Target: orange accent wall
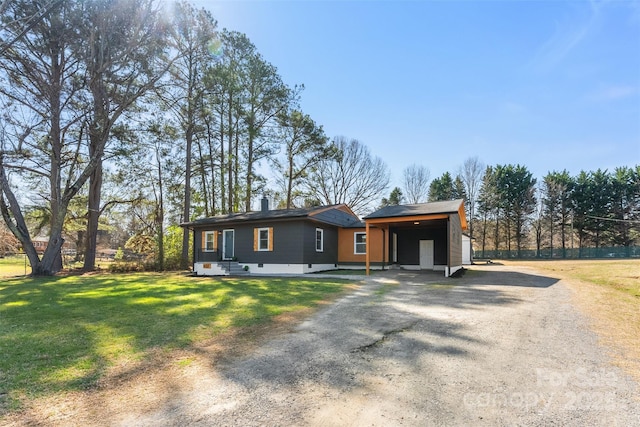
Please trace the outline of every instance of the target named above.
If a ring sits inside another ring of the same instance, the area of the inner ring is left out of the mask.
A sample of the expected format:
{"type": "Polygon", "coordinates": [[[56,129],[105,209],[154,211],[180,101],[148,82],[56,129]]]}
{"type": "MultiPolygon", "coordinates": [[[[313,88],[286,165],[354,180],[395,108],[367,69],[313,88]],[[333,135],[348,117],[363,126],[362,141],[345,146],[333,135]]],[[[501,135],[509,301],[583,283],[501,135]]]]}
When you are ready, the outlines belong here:
{"type": "MultiPolygon", "coordinates": [[[[365,227],[361,228],[352,228],[344,229],[340,228],[338,234],[338,263],[358,262],[364,264],[366,260],[366,254],[354,254],[354,234],[358,232],[365,232],[365,227]]],[[[378,263],[383,261],[383,248],[385,252],[384,257],[384,261],[388,263],[388,243],[383,245],[383,233],[381,229],[377,228],[370,228],[370,236],[371,262],[378,263]]],[[[388,241],[388,232],[384,232],[384,239],[388,241]]]]}

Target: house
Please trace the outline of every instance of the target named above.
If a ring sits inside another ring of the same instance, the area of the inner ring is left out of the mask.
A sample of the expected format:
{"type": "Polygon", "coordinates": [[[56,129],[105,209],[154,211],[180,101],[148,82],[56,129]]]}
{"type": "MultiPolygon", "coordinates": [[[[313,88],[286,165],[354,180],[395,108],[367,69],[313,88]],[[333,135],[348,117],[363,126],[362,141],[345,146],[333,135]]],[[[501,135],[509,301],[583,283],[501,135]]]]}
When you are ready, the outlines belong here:
{"type": "Polygon", "coordinates": [[[267,199],[262,199],[261,211],[218,216],[194,221],[183,225],[194,231],[194,273],[201,275],[221,274],[220,269],[236,260],[252,274],[306,273],[334,269],[338,266],[339,231],[355,225],[361,225],[360,219],[345,204],[298,209],[269,210],[267,199]]]}
{"type": "Polygon", "coordinates": [[[260,211],[225,215],[202,219],[183,224],[194,232],[194,272],[199,275],[217,275],[240,271],[245,267],[252,274],[308,273],[339,268],[378,269],[388,267],[441,270],[448,276],[462,267],[462,230],[466,229],[463,200],[385,207],[360,220],[345,204],[297,209],[269,210],[267,200],[263,198],[260,211]]]}
{"type": "MultiPolygon", "coordinates": [[[[31,239],[32,243],[37,253],[40,255],[44,254],[48,246],[49,242],[49,236],[39,235],[31,239]]],[[[61,248],[62,254],[68,254],[73,253],[75,256],[75,245],[64,238],[66,236],[63,236],[63,244],[61,248]]]]}

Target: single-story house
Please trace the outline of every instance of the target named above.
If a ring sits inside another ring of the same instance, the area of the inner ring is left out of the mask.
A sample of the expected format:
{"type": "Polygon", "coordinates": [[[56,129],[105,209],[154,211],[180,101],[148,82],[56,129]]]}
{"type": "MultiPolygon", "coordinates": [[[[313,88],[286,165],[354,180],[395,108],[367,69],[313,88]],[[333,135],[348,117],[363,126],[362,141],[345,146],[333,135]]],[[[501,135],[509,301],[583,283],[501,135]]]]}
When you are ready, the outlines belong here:
{"type": "Polygon", "coordinates": [[[217,275],[242,272],[245,268],[251,274],[309,273],[340,268],[377,269],[388,267],[441,270],[448,276],[462,267],[462,230],[466,229],[463,200],[386,207],[369,215],[362,220],[345,204],[307,208],[270,210],[267,199],[262,199],[261,211],[224,215],[196,220],[182,225],[194,231],[194,272],[199,275],[217,275]]]}

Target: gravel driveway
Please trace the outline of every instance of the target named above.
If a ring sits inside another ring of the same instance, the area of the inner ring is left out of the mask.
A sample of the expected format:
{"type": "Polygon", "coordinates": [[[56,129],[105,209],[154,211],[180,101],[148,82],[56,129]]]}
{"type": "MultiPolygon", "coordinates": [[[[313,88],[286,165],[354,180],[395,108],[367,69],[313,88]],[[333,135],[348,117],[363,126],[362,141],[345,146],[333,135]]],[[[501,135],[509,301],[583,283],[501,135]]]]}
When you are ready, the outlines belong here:
{"type": "Polygon", "coordinates": [[[445,279],[438,273],[389,272],[375,275],[352,293],[321,310],[288,333],[283,333],[243,356],[214,361],[204,350],[195,363],[174,363],[171,368],[146,373],[137,380],[87,396],[53,401],[9,424],[17,425],[228,426],[356,426],[511,425],[640,426],[640,394],[636,383],[610,363],[605,350],[597,344],[597,337],[587,329],[587,320],[572,306],[570,290],[561,282],[537,274],[534,270],[501,266],[475,266],[461,279],[445,279]]]}
{"type": "Polygon", "coordinates": [[[586,320],[571,306],[569,290],[559,281],[538,275],[532,270],[494,266],[476,267],[461,279],[445,279],[438,273],[391,272],[374,276],[356,291],[309,318],[293,332],[272,340],[245,358],[217,368],[216,374],[201,378],[200,384],[175,395],[159,410],[120,420],[123,424],[186,425],[338,425],[342,426],[401,425],[592,425],[621,426],[640,425],[640,404],[637,384],[617,368],[609,365],[605,350],[597,345],[597,337],[588,330],[586,320]]]}

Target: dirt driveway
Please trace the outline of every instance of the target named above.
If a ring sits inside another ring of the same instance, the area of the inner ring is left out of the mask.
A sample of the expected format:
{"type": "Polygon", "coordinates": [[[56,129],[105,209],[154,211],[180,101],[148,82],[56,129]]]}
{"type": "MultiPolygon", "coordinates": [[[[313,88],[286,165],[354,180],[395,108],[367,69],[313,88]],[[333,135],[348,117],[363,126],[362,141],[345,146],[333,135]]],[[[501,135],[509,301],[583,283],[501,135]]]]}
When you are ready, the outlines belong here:
{"type": "Polygon", "coordinates": [[[215,364],[205,356],[192,358],[168,371],[156,373],[141,381],[97,393],[84,401],[75,399],[72,403],[56,402],[52,407],[18,420],[16,424],[35,422],[53,425],[106,425],[299,426],[552,425],[592,425],[621,426],[640,425],[640,394],[636,383],[618,369],[610,365],[605,349],[598,346],[597,337],[587,329],[587,321],[571,306],[570,291],[559,281],[538,275],[534,270],[499,266],[475,267],[461,279],[444,279],[440,274],[399,272],[376,275],[352,293],[246,355],[215,364]]]}

